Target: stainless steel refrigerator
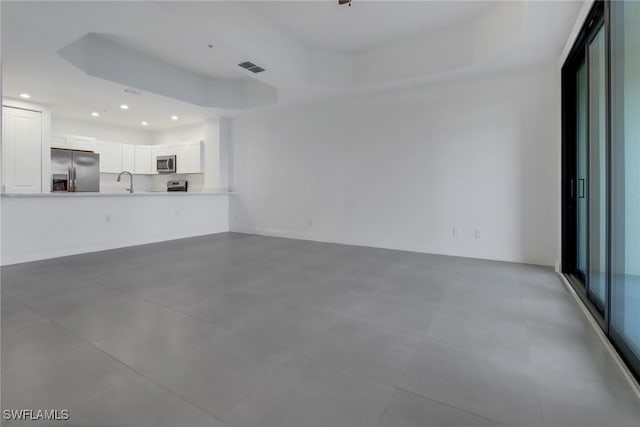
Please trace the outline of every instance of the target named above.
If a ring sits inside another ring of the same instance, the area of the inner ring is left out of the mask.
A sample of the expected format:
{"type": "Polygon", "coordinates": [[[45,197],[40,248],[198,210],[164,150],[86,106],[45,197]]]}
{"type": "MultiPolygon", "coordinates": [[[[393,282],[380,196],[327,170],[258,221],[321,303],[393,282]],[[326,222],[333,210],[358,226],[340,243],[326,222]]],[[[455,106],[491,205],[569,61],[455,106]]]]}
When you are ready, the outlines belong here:
{"type": "Polygon", "coordinates": [[[95,153],[79,151],[56,149],[51,149],[51,157],[52,191],[56,192],[60,191],[81,192],[100,192],[99,158],[99,154],[95,153]]]}

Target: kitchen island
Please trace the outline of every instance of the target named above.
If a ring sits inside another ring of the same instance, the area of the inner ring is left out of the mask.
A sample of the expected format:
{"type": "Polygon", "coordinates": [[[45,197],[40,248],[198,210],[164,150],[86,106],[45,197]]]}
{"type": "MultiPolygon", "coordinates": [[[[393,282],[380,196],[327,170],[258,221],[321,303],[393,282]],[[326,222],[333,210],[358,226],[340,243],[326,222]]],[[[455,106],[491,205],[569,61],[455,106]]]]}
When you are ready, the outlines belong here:
{"type": "Polygon", "coordinates": [[[2,246],[1,264],[6,265],[30,261],[189,237],[225,232],[229,229],[228,209],[230,192],[143,192],[135,193],[54,193],[2,194],[1,201],[2,246]]]}

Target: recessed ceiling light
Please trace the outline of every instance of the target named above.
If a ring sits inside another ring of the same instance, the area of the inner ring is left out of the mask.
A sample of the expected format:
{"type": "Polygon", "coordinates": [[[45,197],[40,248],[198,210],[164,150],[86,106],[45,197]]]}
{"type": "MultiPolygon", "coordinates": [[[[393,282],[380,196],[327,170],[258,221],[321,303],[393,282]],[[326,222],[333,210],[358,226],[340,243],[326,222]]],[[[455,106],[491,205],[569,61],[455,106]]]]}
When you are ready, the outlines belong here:
{"type": "Polygon", "coordinates": [[[30,94],[26,93],[21,93],[19,96],[22,98],[27,99],[31,98],[30,94]]]}
{"type": "Polygon", "coordinates": [[[124,110],[128,110],[129,108],[129,106],[125,104],[123,104],[119,107],[124,110]]]}
{"type": "Polygon", "coordinates": [[[93,112],[90,114],[94,117],[98,117],[101,115],[97,112],[93,112]]]}
{"type": "Polygon", "coordinates": [[[147,123],[149,122],[143,121],[142,120],[141,125],[146,126],[149,124],[147,123]]]}
{"type": "Polygon", "coordinates": [[[173,120],[178,120],[179,118],[178,116],[174,115],[172,115],[171,118],[173,120]]]}

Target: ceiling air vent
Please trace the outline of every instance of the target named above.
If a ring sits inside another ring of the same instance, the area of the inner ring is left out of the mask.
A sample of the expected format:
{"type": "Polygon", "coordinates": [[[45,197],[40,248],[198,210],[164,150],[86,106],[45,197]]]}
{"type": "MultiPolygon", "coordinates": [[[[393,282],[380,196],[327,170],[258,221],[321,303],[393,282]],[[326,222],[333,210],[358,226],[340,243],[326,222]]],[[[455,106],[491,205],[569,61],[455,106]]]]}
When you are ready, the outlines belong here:
{"type": "Polygon", "coordinates": [[[265,71],[265,69],[251,62],[247,61],[246,61],[239,64],[238,65],[243,68],[248,70],[254,73],[257,73],[265,71]]]}
{"type": "Polygon", "coordinates": [[[142,95],[142,91],[136,89],[130,88],[125,88],[123,92],[135,95],[142,95]]]}

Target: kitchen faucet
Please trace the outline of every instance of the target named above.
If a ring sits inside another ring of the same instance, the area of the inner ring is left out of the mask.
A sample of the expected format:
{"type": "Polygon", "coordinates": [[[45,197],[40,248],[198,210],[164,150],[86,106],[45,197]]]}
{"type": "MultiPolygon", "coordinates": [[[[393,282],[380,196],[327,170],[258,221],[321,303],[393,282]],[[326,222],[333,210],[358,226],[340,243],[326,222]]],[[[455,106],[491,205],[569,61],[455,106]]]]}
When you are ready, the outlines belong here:
{"type": "Polygon", "coordinates": [[[125,189],[131,193],[135,192],[134,191],[133,184],[133,178],[132,174],[128,171],[124,171],[120,172],[117,178],[117,182],[120,182],[121,180],[121,176],[124,174],[128,174],[130,178],[130,187],[131,188],[125,189]]]}

